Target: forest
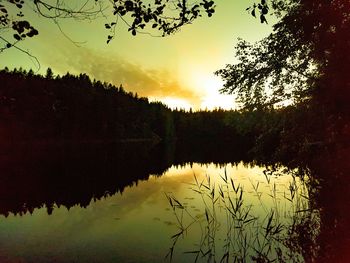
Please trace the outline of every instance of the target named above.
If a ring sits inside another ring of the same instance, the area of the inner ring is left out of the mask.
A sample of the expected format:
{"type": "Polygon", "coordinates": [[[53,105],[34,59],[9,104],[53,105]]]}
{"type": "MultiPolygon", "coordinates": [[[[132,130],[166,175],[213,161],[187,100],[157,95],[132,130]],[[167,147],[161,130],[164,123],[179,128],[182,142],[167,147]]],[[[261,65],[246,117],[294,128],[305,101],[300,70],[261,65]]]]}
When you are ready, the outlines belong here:
{"type": "Polygon", "coordinates": [[[334,147],[338,142],[331,138],[327,141],[322,140],[323,123],[317,112],[311,112],[307,104],[292,105],[279,108],[261,108],[253,111],[245,110],[230,110],[198,111],[172,110],[159,102],[150,102],[145,98],[124,90],[122,86],[116,87],[110,84],[91,79],[85,74],[75,76],[68,73],[63,76],[53,76],[52,70],[48,68],[46,76],[36,75],[31,71],[3,69],[0,73],[0,79],[2,86],[0,91],[1,105],[1,137],[2,143],[16,143],[32,141],[46,143],[70,142],[79,143],[100,143],[128,141],[151,141],[156,143],[160,141],[177,141],[193,143],[205,141],[217,143],[222,142],[229,142],[242,154],[246,154],[256,159],[290,162],[295,161],[297,155],[300,161],[317,150],[334,147]]]}

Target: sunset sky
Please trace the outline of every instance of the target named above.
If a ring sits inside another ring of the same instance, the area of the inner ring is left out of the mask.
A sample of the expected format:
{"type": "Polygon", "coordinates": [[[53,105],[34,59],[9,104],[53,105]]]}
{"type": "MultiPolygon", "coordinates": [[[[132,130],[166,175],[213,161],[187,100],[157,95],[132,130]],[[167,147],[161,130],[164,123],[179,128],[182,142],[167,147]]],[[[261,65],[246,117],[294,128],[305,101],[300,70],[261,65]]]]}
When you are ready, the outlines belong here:
{"type": "MultiPolygon", "coordinates": [[[[244,10],[253,2],[246,0],[238,1],[226,0],[217,2],[216,13],[212,18],[204,17],[190,25],[183,27],[181,31],[165,38],[139,34],[135,37],[128,32],[126,26],[120,23],[117,29],[117,36],[110,44],[106,44],[108,32],[104,29],[104,24],[112,21],[113,17],[101,18],[90,22],[86,21],[60,20],[60,25],[65,35],[61,33],[53,21],[41,18],[25,9],[24,14],[39,31],[39,35],[22,43],[20,47],[31,52],[40,62],[41,67],[38,73],[44,73],[47,67],[51,67],[55,74],[64,74],[68,71],[74,74],[85,73],[94,78],[111,83],[118,86],[122,84],[127,91],[137,92],[141,96],[145,96],[152,100],[158,100],[173,108],[213,109],[219,107],[227,109],[235,107],[233,95],[222,95],[218,92],[222,84],[220,78],[214,76],[213,71],[223,68],[226,64],[235,62],[234,49],[238,37],[251,41],[259,40],[271,32],[272,17],[269,21],[269,25],[259,23],[259,19],[255,19],[244,10]],[[79,43],[78,46],[73,43],[66,36],[79,43]]],[[[35,71],[38,69],[36,63],[27,55],[12,48],[0,54],[0,69],[6,66],[11,69],[15,67],[31,68],[35,71]]]]}

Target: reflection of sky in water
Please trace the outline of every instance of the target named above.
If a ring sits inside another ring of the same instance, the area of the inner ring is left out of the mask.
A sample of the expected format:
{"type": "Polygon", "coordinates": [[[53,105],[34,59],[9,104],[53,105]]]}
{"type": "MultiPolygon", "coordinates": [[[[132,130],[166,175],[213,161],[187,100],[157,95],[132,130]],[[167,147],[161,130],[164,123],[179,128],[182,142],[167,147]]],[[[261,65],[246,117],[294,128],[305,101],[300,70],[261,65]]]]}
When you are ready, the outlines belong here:
{"type": "MultiPolygon", "coordinates": [[[[290,202],[283,196],[290,196],[288,187],[293,178],[288,175],[271,178],[270,184],[267,184],[262,168],[239,165],[235,166],[218,167],[212,164],[208,165],[193,164],[182,167],[172,167],[161,177],[150,176],[149,181],[139,181],[134,186],[125,188],[124,192],[91,202],[87,208],[74,207],[68,210],[64,207],[54,208],[52,215],[48,215],[45,208],[35,209],[32,215],[0,217],[0,262],[19,260],[39,262],[56,261],[70,262],[74,261],[85,262],[157,262],[162,261],[172,243],[171,236],[177,232],[176,220],[164,193],[172,195],[185,204],[193,216],[203,214],[203,204],[196,193],[190,189],[196,175],[198,181],[205,180],[206,174],[210,175],[211,181],[217,184],[223,180],[219,176],[224,176],[225,170],[235,183],[244,187],[244,205],[252,204],[256,214],[262,213],[277,205],[282,217],[292,214],[293,209],[290,202]],[[276,187],[276,200],[270,196],[274,183],[276,187]],[[262,193],[261,203],[257,198],[257,194],[262,193]],[[254,188],[259,181],[259,187],[257,193],[254,188]]],[[[198,242],[199,228],[193,227],[184,239],[179,240],[174,261],[185,262],[194,258],[181,252],[189,250],[198,242]]],[[[307,208],[307,203],[303,202],[303,208],[307,208]]],[[[297,186],[301,183],[297,180],[297,186]]]]}

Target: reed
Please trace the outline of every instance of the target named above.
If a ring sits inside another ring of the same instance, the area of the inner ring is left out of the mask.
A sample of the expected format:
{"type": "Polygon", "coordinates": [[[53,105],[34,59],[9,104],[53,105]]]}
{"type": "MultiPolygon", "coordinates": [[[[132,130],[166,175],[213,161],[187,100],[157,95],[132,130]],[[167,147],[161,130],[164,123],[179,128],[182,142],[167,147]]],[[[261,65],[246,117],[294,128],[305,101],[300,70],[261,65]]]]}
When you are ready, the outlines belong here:
{"type": "Polygon", "coordinates": [[[319,216],[318,211],[310,207],[307,175],[300,178],[294,170],[279,170],[275,168],[264,170],[265,182],[249,180],[256,200],[254,204],[248,202],[248,197],[243,184],[237,183],[234,174],[229,175],[225,169],[219,180],[212,182],[210,174],[201,180],[195,175],[190,188],[196,194],[202,205],[201,214],[196,216],[189,206],[184,205],[173,195],[165,194],[168,200],[176,219],[179,231],[171,237],[172,244],[166,257],[169,262],[173,260],[174,251],[181,237],[186,238],[187,231],[194,227],[198,227],[200,231],[197,244],[182,253],[193,255],[193,262],[304,262],[311,253],[317,254],[317,249],[315,240],[319,230],[319,216]],[[286,176],[286,171],[291,178],[287,186],[277,185],[275,178],[282,175],[286,176]],[[262,184],[269,186],[270,192],[261,191],[262,184]],[[282,196],[280,187],[284,187],[282,196]],[[307,247],[301,241],[305,242],[307,239],[307,247]],[[273,204],[268,207],[267,203],[273,204]],[[282,197],[287,201],[283,202],[282,197]],[[285,202],[285,206],[280,205],[285,202]]]}

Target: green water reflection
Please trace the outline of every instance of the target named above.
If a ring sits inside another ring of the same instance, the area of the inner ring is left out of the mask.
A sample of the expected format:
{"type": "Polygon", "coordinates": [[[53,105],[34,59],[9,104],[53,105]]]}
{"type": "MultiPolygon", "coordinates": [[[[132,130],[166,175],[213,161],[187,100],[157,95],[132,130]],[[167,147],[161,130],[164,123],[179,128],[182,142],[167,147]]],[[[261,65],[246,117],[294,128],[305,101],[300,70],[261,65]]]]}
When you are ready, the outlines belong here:
{"type": "Polygon", "coordinates": [[[85,209],[77,205],[70,208],[54,206],[52,214],[48,214],[45,207],[34,209],[32,214],[0,216],[0,262],[161,262],[170,260],[168,252],[172,251],[172,262],[193,262],[198,254],[198,260],[203,262],[222,259],[229,250],[230,263],[235,257],[250,262],[252,255],[256,257],[261,250],[256,243],[263,247],[268,241],[269,235],[255,234],[266,229],[271,213],[275,214],[270,225],[281,225],[281,231],[271,239],[271,249],[264,248],[270,258],[277,258],[281,252],[285,258],[292,257],[297,261],[303,262],[301,251],[293,242],[293,233],[287,231],[299,227],[305,218],[311,218],[314,229],[313,235],[317,235],[317,227],[318,213],[309,209],[307,178],[303,180],[288,173],[276,173],[272,175],[264,175],[264,169],[256,166],[234,165],[217,166],[213,164],[205,165],[195,164],[191,165],[171,167],[161,176],[151,176],[145,181],[139,181],[133,185],[125,188],[123,192],[107,196],[99,200],[92,200],[85,209]],[[231,194],[234,203],[242,191],[242,201],[241,212],[250,211],[245,220],[250,220],[242,229],[238,228],[227,218],[231,214],[225,208],[224,199],[220,198],[220,188],[227,194],[231,194]],[[205,213],[207,207],[209,215],[213,213],[213,207],[210,203],[210,198],[206,196],[202,199],[195,184],[194,174],[198,182],[208,186],[208,176],[211,186],[215,188],[214,198],[219,197],[215,204],[216,209],[215,225],[211,230],[214,235],[212,242],[206,242],[207,220],[205,213]],[[237,194],[232,188],[225,188],[224,176],[231,178],[238,190],[237,194]],[[185,209],[177,207],[174,210],[166,196],[177,199],[185,209]],[[174,238],[181,228],[176,216],[180,217],[182,223],[187,230],[174,238]],[[239,249],[243,242],[251,244],[244,253],[239,249]],[[231,243],[228,250],[227,247],[229,231],[231,243]],[[185,253],[185,252],[202,251],[199,253],[185,253]],[[203,256],[210,249],[214,250],[203,256]]]}

